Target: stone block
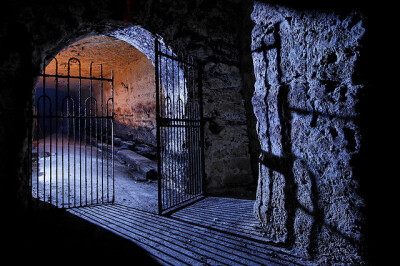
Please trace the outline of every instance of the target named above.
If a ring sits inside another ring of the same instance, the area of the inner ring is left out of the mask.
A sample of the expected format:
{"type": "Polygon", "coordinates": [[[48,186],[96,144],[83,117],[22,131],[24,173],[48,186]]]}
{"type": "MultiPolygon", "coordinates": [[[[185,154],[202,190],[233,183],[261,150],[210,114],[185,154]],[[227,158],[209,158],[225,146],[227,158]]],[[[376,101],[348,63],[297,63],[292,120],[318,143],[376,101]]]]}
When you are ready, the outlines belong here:
{"type": "Polygon", "coordinates": [[[116,154],[119,158],[127,163],[129,167],[130,167],[134,170],[140,173],[144,176],[146,180],[149,179],[156,179],[157,177],[157,163],[141,155],[136,153],[133,151],[125,149],[121,150],[119,150],[116,154]]]}

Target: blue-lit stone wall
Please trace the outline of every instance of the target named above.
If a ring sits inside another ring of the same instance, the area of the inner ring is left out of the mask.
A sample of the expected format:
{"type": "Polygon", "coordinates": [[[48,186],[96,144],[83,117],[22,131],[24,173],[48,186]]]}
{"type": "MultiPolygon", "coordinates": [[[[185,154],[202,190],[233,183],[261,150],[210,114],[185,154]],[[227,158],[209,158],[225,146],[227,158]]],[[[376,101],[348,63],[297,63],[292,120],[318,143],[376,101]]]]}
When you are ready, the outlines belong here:
{"type": "Polygon", "coordinates": [[[358,194],[358,184],[353,175],[352,158],[359,153],[361,136],[357,123],[356,105],[363,85],[354,80],[356,63],[360,56],[359,47],[365,31],[362,14],[352,12],[340,15],[333,12],[299,11],[292,9],[255,2],[251,17],[255,24],[252,33],[252,54],[256,81],[252,102],[257,121],[257,132],[261,147],[257,196],[254,212],[270,240],[284,244],[298,254],[314,259],[318,262],[334,262],[359,263],[362,259],[360,252],[361,228],[363,217],[361,210],[364,204],[363,200],[358,194]]]}

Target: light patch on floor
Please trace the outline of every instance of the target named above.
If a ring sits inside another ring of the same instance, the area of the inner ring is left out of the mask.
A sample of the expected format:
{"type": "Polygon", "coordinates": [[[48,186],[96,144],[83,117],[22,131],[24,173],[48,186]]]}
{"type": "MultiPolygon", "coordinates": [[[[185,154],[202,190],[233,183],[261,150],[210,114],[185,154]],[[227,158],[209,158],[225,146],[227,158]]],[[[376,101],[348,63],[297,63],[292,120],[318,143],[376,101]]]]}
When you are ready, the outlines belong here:
{"type": "Polygon", "coordinates": [[[88,207],[74,208],[67,211],[106,229],[120,236],[130,240],[143,248],[147,251],[162,265],[289,265],[305,265],[305,262],[282,249],[257,241],[232,235],[201,226],[197,226],[190,223],[178,220],[171,217],[165,217],[117,204],[118,205],[111,205],[88,207]]]}

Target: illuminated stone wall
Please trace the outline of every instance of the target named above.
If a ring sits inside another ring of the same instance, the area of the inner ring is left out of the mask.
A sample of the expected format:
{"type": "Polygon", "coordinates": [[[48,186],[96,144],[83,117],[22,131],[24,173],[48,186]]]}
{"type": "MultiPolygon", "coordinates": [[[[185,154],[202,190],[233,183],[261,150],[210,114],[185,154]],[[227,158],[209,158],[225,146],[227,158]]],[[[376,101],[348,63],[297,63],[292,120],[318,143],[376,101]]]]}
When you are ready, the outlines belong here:
{"type": "Polygon", "coordinates": [[[327,260],[357,263],[361,260],[360,253],[361,227],[364,218],[361,213],[364,203],[358,192],[359,184],[353,173],[352,158],[360,152],[360,131],[356,121],[357,113],[356,108],[359,92],[364,86],[355,80],[356,63],[360,56],[359,52],[360,42],[365,32],[362,15],[354,12],[342,17],[334,13],[299,11],[287,8],[259,3],[255,3],[252,18],[255,24],[252,34],[252,53],[256,79],[254,95],[252,100],[254,111],[258,120],[257,127],[261,148],[257,196],[254,212],[271,240],[278,243],[284,243],[303,256],[310,256],[323,262],[327,260]]]}

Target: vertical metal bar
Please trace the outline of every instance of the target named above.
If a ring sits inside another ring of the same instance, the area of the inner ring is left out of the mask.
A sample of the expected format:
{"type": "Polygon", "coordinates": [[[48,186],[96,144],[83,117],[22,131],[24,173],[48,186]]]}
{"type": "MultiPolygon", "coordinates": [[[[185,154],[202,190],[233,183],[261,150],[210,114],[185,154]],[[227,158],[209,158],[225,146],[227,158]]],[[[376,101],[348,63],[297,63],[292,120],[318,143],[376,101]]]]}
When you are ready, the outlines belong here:
{"type": "MultiPolygon", "coordinates": [[[[181,91],[180,82],[178,86],[179,94],[179,98],[177,102],[178,113],[177,114],[177,125],[176,129],[177,133],[177,155],[178,153],[177,162],[177,181],[178,179],[177,195],[176,202],[175,200],[174,205],[179,204],[177,203],[182,202],[183,198],[182,187],[183,187],[182,180],[183,175],[182,170],[183,167],[182,162],[181,138],[182,129],[181,125],[181,121],[180,121],[182,112],[181,111],[181,101],[180,99],[181,95],[181,91]]],[[[179,73],[179,69],[178,67],[178,71],[179,73]]]]}
{"type": "MultiPolygon", "coordinates": [[[[191,185],[191,189],[190,193],[193,194],[195,189],[195,184],[193,184],[196,176],[195,175],[193,170],[194,170],[193,166],[194,156],[195,156],[193,146],[194,141],[193,136],[193,128],[194,123],[189,121],[188,126],[187,142],[188,156],[188,174],[190,179],[192,183],[191,185]]],[[[187,65],[187,84],[188,90],[186,102],[187,109],[187,113],[186,117],[190,120],[193,120],[192,109],[192,104],[191,102],[193,97],[191,95],[191,88],[191,75],[191,66],[187,65]]],[[[188,58],[189,63],[190,62],[190,58],[188,58]]]]}
{"type": "MultiPolygon", "coordinates": [[[[195,161],[193,165],[194,170],[196,178],[196,195],[198,195],[201,190],[200,186],[200,182],[199,167],[198,168],[200,158],[199,157],[199,146],[198,132],[201,128],[194,127],[193,129],[194,139],[193,146],[195,155],[194,158],[195,161]]],[[[196,76],[196,70],[197,70],[194,66],[192,69],[192,76],[193,96],[193,118],[196,122],[195,121],[196,125],[198,124],[197,119],[198,121],[197,109],[198,93],[196,93],[196,84],[195,80],[196,76]]],[[[192,63],[194,63],[193,61],[192,59],[192,63]]]]}
{"type": "MultiPolygon", "coordinates": [[[[174,188],[174,179],[173,181],[175,168],[174,161],[174,156],[175,148],[173,140],[174,132],[174,127],[175,107],[174,103],[175,99],[175,65],[173,60],[166,58],[167,62],[171,65],[172,71],[172,79],[171,88],[169,88],[169,93],[171,93],[170,102],[170,121],[168,125],[169,135],[169,141],[168,139],[169,147],[169,163],[168,161],[170,171],[169,171],[167,187],[167,195],[166,208],[170,207],[172,203],[174,194],[175,193],[174,188]]],[[[170,51],[170,55],[174,55],[171,49],[170,51]]]]}
{"type": "MultiPolygon", "coordinates": [[[[89,100],[90,113],[89,117],[90,125],[90,137],[89,141],[90,147],[90,154],[91,182],[91,197],[90,204],[93,204],[93,140],[91,130],[92,132],[92,122],[93,118],[96,122],[97,121],[96,119],[98,115],[97,112],[97,102],[95,98],[91,97],[90,97],[85,101],[89,100]],[[94,109],[94,117],[93,114],[93,107],[94,109]]],[[[87,104],[84,105],[87,106],[87,104]]]]}
{"type": "MultiPolygon", "coordinates": [[[[89,96],[92,101],[93,93],[93,89],[92,70],[93,62],[91,62],[89,67],[90,77],[89,92],[89,96]]],[[[90,141],[91,145],[91,165],[92,163],[92,148],[93,144],[91,139],[90,141]]],[[[96,136],[97,134],[97,119],[96,121],[96,136]]],[[[96,114],[97,112],[97,105],[96,107],[96,114]]],[[[97,141],[97,135],[96,137],[96,143],[97,141]]],[[[93,191],[93,187],[92,185],[92,189],[93,191]]],[[[93,199],[93,195],[92,193],[92,197],[93,199]]],[[[97,148],[96,150],[98,150],[97,148]]],[[[86,128],[85,129],[86,131],[86,128]]],[[[98,179],[98,176],[97,177],[98,179]]]]}
{"type": "MultiPolygon", "coordinates": [[[[166,160],[162,163],[165,164],[167,169],[166,170],[164,178],[164,206],[169,192],[167,189],[166,184],[166,178],[170,176],[171,174],[171,149],[170,145],[171,143],[170,138],[171,140],[171,134],[170,127],[165,126],[164,129],[166,134],[164,142],[165,142],[166,156],[166,160]]],[[[167,119],[171,118],[171,100],[169,96],[167,96],[167,119]]],[[[169,89],[169,84],[166,89],[166,93],[168,93],[169,89]]]]}
{"type": "Polygon", "coordinates": [[[106,103],[106,110],[105,127],[105,136],[106,146],[105,150],[106,158],[106,202],[110,201],[109,200],[109,165],[108,158],[109,160],[108,147],[108,137],[109,139],[108,132],[108,117],[107,119],[108,113],[108,107],[106,103]]]}
{"type": "MultiPolygon", "coordinates": [[[[90,102],[89,100],[90,106],[90,116],[89,120],[90,126],[89,132],[90,138],[89,137],[90,149],[90,171],[91,189],[91,201],[93,204],[93,152],[92,125],[92,117],[93,113],[92,108],[92,99],[93,101],[92,94],[92,87],[93,83],[92,78],[92,66],[93,62],[91,62],[90,65],[89,69],[90,75],[89,96],[90,102]]],[[[85,107],[86,109],[86,105],[85,103],[85,107]]]]}
{"type": "MultiPolygon", "coordinates": [[[[76,170],[76,145],[76,125],[75,127],[76,119],[77,119],[75,115],[75,107],[74,105],[73,114],[74,112],[73,124],[74,144],[73,146],[74,150],[74,179],[73,177],[74,183],[74,201],[73,206],[77,205],[76,204],[76,175],[77,177],[76,170]]],[[[77,59],[75,60],[78,62],[79,72],[79,83],[78,102],[78,116],[80,117],[81,113],[80,111],[81,89],[81,65],[79,60],[77,59]]],[[[80,140],[80,118],[78,118],[78,137],[80,140]]]]}
{"type": "Polygon", "coordinates": [[[56,58],[54,58],[56,66],[55,69],[56,70],[55,73],[56,77],[55,78],[55,101],[56,113],[55,111],[56,117],[55,121],[56,133],[56,157],[56,201],[56,206],[59,207],[59,201],[58,182],[58,62],[56,58]]]}
{"type": "MultiPolygon", "coordinates": [[[[183,148],[184,153],[185,157],[185,175],[186,175],[185,179],[186,187],[185,192],[186,198],[190,197],[191,185],[191,180],[192,176],[190,174],[189,164],[190,156],[190,150],[188,146],[188,141],[190,141],[188,134],[190,131],[190,122],[184,121],[183,148]]],[[[183,70],[184,76],[184,83],[185,93],[184,100],[182,106],[183,112],[183,117],[186,121],[187,118],[187,108],[185,108],[187,104],[188,100],[188,83],[187,85],[188,77],[188,66],[185,62],[184,65],[184,72],[183,70]]],[[[185,60],[187,60],[187,56],[185,56],[185,60]]]]}
{"type": "Polygon", "coordinates": [[[112,203],[116,202],[115,201],[115,173],[114,154],[114,89],[113,85],[114,81],[114,73],[115,72],[111,71],[111,97],[112,101],[111,118],[111,142],[112,148],[111,146],[112,152],[112,196],[112,203]]]}
{"type": "Polygon", "coordinates": [[[196,170],[197,180],[196,184],[197,188],[197,194],[201,194],[202,192],[202,185],[201,158],[201,138],[200,134],[201,130],[201,123],[199,113],[199,102],[198,104],[199,99],[197,99],[197,103],[195,105],[195,109],[196,115],[198,122],[196,123],[200,126],[196,129],[195,133],[196,135],[195,145],[196,153],[196,170]]]}
{"type": "MultiPolygon", "coordinates": [[[[96,204],[99,204],[99,172],[98,155],[99,151],[98,144],[98,116],[95,121],[96,121],[95,126],[95,140],[93,144],[96,148],[96,183],[95,187],[96,191],[95,198],[96,196],[96,204]]],[[[97,113],[97,108],[96,111],[97,113]]]]}
{"type": "MultiPolygon", "coordinates": [[[[103,119],[104,113],[103,108],[104,110],[103,93],[103,82],[101,79],[100,83],[100,87],[101,107],[101,121],[100,119],[101,125],[100,124],[101,129],[100,132],[101,132],[100,136],[101,140],[100,139],[102,149],[101,152],[101,189],[102,203],[104,203],[104,158],[103,153],[104,155],[103,144],[103,119]]],[[[100,66],[100,78],[102,78],[102,63],[100,66]]]]}
{"type": "Polygon", "coordinates": [[[160,87],[159,80],[159,71],[158,73],[159,67],[159,43],[157,39],[155,39],[155,45],[154,43],[155,51],[155,72],[156,94],[156,131],[157,151],[158,181],[158,212],[160,216],[162,213],[161,191],[161,165],[160,146],[161,142],[160,141],[160,126],[161,121],[160,116],[159,98],[160,94],[159,91],[160,87]]]}
{"type": "MultiPolygon", "coordinates": [[[[105,122],[106,132],[105,130],[106,138],[105,136],[106,142],[106,179],[107,197],[106,202],[109,202],[109,156],[108,151],[109,147],[108,146],[109,142],[108,129],[108,99],[106,102],[106,115],[105,122]]],[[[101,67],[101,71],[102,72],[102,68],[101,67]]],[[[101,72],[101,76],[102,76],[102,74],[101,72]]]]}
{"type": "MultiPolygon", "coordinates": [[[[82,82],[81,69],[81,65],[79,61],[79,86],[78,105],[78,117],[79,115],[78,122],[78,129],[79,149],[79,180],[81,180],[82,176],[82,139],[81,132],[82,114],[81,105],[82,105],[81,101],[82,93],[82,82]]],[[[74,181],[74,206],[76,206],[76,176],[75,174],[74,181]]],[[[75,151],[76,147],[74,147],[75,151]]],[[[76,161],[75,164],[76,166],[76,161]]]]}
{"type": "MultiPolygon", "coordinates": [[[[165,177],[167,174],[169,169],[168,166],[168,156],[167,143],[168,129],[165,127],[163,127],[162,147],[163,151],[163,157],[161,158],[162,162],[162,173],[163,181],[161,182],[165,182],[165,177]]],[[[164,201],[165,197],[165,189],[163,185],[160,187],[162,188],[161,195],[164,201]]],[[[167,110],[166,108],[166,114],[167,112],[168,108],[167,110]]],[[[166,104],[168,104],[167,101],[166,104]]]]}
{"type": "Polygon", "coordinates": [[[203,106],[203,100],[202,85],[203,87],[202,80],[203,70],[203,66],[199,61],[198,66],[198,86],[199,108],[200,128],[200,135],[201,149],[201,153],[200,157],[201,163],[202,186],[202,194],[205,194],[205,184],[206,186],[205,177],[205,173],[204,144],[204,137],[205,139],[204,132],[204,127],[203,106]]]}
{"type": "Polygon", "coordinates": [[[194,138],[194,143],[193,143],[195,155],[194,171],[196,172],[196,195],[198,195],[201,190],[200,185],[200,181],[199,183],[200,176],[197,170],[197,167],[199,159],[199,141],[197,135],[199,130],[200,122],[198,118],[197,117],[197,100],[196,102],[197,97],[196,88],[197,90],[196,82],[196,78],[197,68],[193,68],[192,71],[193,79],[192,83],[193,89],[193,112],[194,112],[193,116],[196,122],[195,121],[196,128],[195,126],[193,130],[194,138]]]}
{"type": "MultiPolygon", "coordinates": [[[[98,200],[99,199],[98,192],[99,192],[98,187],[99,182],[98,165],[98,148],[96,148],[96,201],[97,205],[99,203],[98,200]]],[[[93,68],[93,62],[91,62],[90,65],[89,69],[90,77],[89,92],[89,96],[92,100],[93,94],[93,72],[92,74],[93,68]]],[[[96,114],[96,120],[95,118],[96,123],[95,128],[95,140],[94,144],[97,144],[98,139],[97,132],[98,134],[98,130],[97,126],[98,124],[97,107],[97,103],[95,108],[96,114]]]]}
{"type": "Polygon", "coordinates": [[[50,133],[49,131],[50,139],[50,143],[49,141],[50,147],[49,151],[50,155],[50,176],[49,181],[50,185],[49,186],[50,198],[49,200],[51,204],[53,203],[52,192],[52,175],[53,177],[52,168],[52,144],[53,146],[52,139],[52,121],[53,117],[52,112],[51,98],[49,98],[49,119],[50,133]]]}
{"type": "Polygon", "coordinates": [[[171,133],[171,174],[169,177],[169,181],[168,183],[169,187],[168,204],[167,208],[171,206],[173,202],[175,194],[175,188],[174,190],[175,185],[174,183],[176,168],[175,161],[176,163],[176,155],[175,146],[176,142],[175,131],[176,128],[174,127],[175,123],[176,114],[175,105],[175,64],[174,60],[171,59],[172,68],[173,72],[172,95],[171,108],[171,117],[172,115],[171,124],[171,129],[170,127],[171,133]]]}
{"type": "Polygon", "coordinates": [[[75,115],[75,103],[72,109],[73,112],[72,117],[72,124],[73,142],[73,146],[72,144],[73,150],[73,171],[74,169],[73,176],[73,185],[74,183],[73,190],[73,202],[74,202],[73,204],[71,198],[70,201],[70,205],[68,206],[75,204],[76,192],[75,186],[76,170],[76,128],[75,124],[76,120],[75,115]]]}
{"type": "MultiPolygon", "coordinates": [[[[50,132],[49,131],[50,136],[49,151],[50,155],[49,170],[50,170],[49,177],[49,203],[52,203],[52,115],[51,98],[48,98],[49,100],[49,117],[48,115],[49,120],[50,132]]],[[[43,79],[43,87],[45,93],[45,76],[43,79]]],[[[45,75],[45,67],[46,69],[45,62],[44,62],[43,66],[44,72],[45,75]]],[[[44,92],[44,99],[43,97],[44,102],[45,102],[47,98],[45,94],[44,92]]],[[[44,115],[46,118],[46,109],[44,109],[44,115]]],[[[47,129],[44,126],[45,130],[47,129]]]]}
{"type": "MultiPolygon", "coordinates": [[[[164,94],[167,96],[165,97],[169,97],[168,92],[169,94],[169,82],[168,63],[168,58],[166,57],[164,57],[165,63],[165,84],[163,84],[164,90],[164,94]]],[[[166,174],[168,173],[164,173],[166,171],[163,171],[164,174],[164,180],[163,178],[164,183],[162,187],[164,193],[161,193],[164,199],[164,203],[165,205],[165,200],[168,196],[168,191],[165,186],[168,183],[165,183],[167,176],[170,176],[166,174]]],[[[169,166],[168,161],[165,161],[165,159],[162,159],[162,163],[161,166],[164,170],[166,164],[168,168],[169,166]]],[[[164,135],[163,148],[166,149],[167,141],[164,135]]],[[[163,128],[164,132],[167,131],[168,131],[168,129],[164,124],[163,128]]],[[[168,53],[168,50],[166,46],[166,53],[168,53]]],[[[162,73],[161,70],[161,66],[160,68],[160,73],[162,73]]],[[[163,94],[161,93],[160,93],[161,95],[163,94]]],[[[161,61],[160,64],[161,65],[161,61]]]]}
{"type": "Polygon", "coordinates": [[[67,144],[67,165],[68,169],[67,174],[67,184],[68,192],[67,203],[69,206],[70,200],[70,121],[69,117],[70,115],[69,107],[69,103],[67,101],[67,144]]]}
{"type": "MultiPolygon", "coordinates": [[[[87,112],[87,99],[85,100],[84,111],[84,118],[85,116],[84,125],[84,142],[85,160],[85,176],[87,176],[87,145],[88,141],[87,134],[87,121],[88,117],[87,112]]],[[[82,206],[82,179],[80,176],[80,197],[79,195],[80,201],[80,206],[82,206]]]]}
{"type": "Polygon", "coordinates": [[[68,70],[67,89],[67,142],[68,144],[67,149],[67,156],[68,154],[67,163],[68,169],[67,174],[68,176],[67,177],[68,183],[67,181],[68,189],[68,205],[70,201],[70,140],[69,131],[70,127],[69,125],[70,121],[69,116],[70,116],[69,107],[70,86],[70,61],[68,61],[68,70]]]}
{"type": "MultiPolygon", "coordinates": [[[[91,194],[90,201],[92,205],[93,195],[93,164],[92,160],[93,154],[92,133],[92,128],[93,112],[92,99],[90,96],[89,107],[89,113],[90,111],[89,118],[89,137],[90,153],[90,157],[89,161],[90,165],[90,196],[91,194]]],[[[89,192],[85,193],[88,194],[88,193],[89,192]]]]}
{"type": "MultiPolygon", "coordinates": [[[[70,114],[70,120],[72,120],[72,126],[73,142],[73,146],[72,144],[73,150],[73,171],[74,177],[73,175],[74,184],[74,188],[75,186],[76,168],[76,136],[75,117],[75,104],[73,100],[72,105],[72,118],[70,114]]],[[[68,201],[69,206],[70,208],[72,204],[73,205],[71,198],[71,194],[68,201]]],[[[75,188],[74,189],[74,202],[75,200],[75,188]]],[[[71,185],[71,181],[69,181],[70,183],[70,187],[71,185]]],[[[70,179],[70,176],[69,177],[70,179]]]]}
{"type": "MultiPolygon", "coordinates": [[[[46,143],[46,116],[45,99],[43,96],[43,111],[42,109],[43,115],[43,202],[45,208],[46,204],[45,206],[46,199],[46,145],[45,147],[46,143]]],[[[45,82],[46,78],[45,76],[46,72],[45,73],[45,68],[44,66],[43,73],[42,85],[43,87],[43,95],[46,96],[46,86],[45,82]]]]}
{"type": "MultiPolygon", "coordinates": [[[[184,141],[185,145],[186,163],[185,161],[186,167],[186,173],[188,180],[189,186],[188,193],[189,197],[191,196],[192,192],[192,180],[193,176],[191,172],[192,171],[191,166],[192,156],[191,141],[192,143],[191,134],[191,122],[187,121],[185,123],[185,134],[184,141]]],[[[185,64],[185,80],[186,94],[184,106],[185,113],[184,116],[186,120],[190,120],[190,112],[189,108],[190,108],[189,104],[190,100],[189,91],[190,93],[190,76],[188,64],[185,64]]],[[[185,59],[189,62],[189,56],[185,59]]]]}
{"type": "MultiPolygon", "coordinates": [[[[199,141],[200,140],[199,135],[200,127],[196,127],[195,129],[194,127],[194,142],[193,144],[195,152],[195,158],[194,169],[196,177],[196,195],[198,195],[201,190],[200,177],[200,159],[199,152],[200,154],[199,141]]],[[[194,101],[193,99],[194,105],[194,118],[196,121],[196,125],[200,125],[199,121],[198,110],[198,93],[196,93],[196,89],[198,89],[196,85],[198,83],[194,82],[193,87],[194,85],[194,101]]],[[[196,74],[197,70],[198,69],[193,69],[194,79],[196,74]]]]}
{"type": "MultiPolygon", "coordinates": [[[[196,177],[196,195],[198,195],[200,190],[199,185],[199,174],[197,170],[198,161],[199,159],[198,154],[199,146],[198,148],[199,142],[197,137],[197,133],[199,129],[198,127],[194,127],[193,129],[194,141],[192,145],[193,145],[194,153],[195,153],[193,166],[196,177]]],[[[192,76],[193,96],[193,118],[196,122],[195,121],[194,125],[198,125],[196,111],[197,104],[196,103],[196,84],[195,80],[196,76],[196,68],[192,66],[192,76]]],[[[192,59],[192,63],[194,63],[193,61],[192,59]]]]}
{"type": "MultiPolygon", "coordinates": [[[[192,195],[193,186],[192,182],[193,176],[191,164],[192,164],[193,156],[191,142],[192,144],[192,122],[187,121],[186,124],[185,140],[186,158],[186,168],[187,176],[189,180],[189,195],[192,195]]],[[[191,120],[190,92],[190,68],[187,63],[185,69],[185,74],[186,78],[185,79],[186,90],[187,90],[185,102],[185,119],[190,120],[191,120]]],[[[187,59],[189,63],[189,56],[187,59]]]]}
{"type": "MultiPolygon", "coordinates": [[[[183,88],[181,82],[180,85],[180,91],[178,103],[179,122],[177,123],[179,124],[178,131],[179,137],[178,135],[179,142],[178,146],[179,152],[179,176],[180,180],[179,193],[179,199],[178,203],[184,201],[185,197],[185,170],[185,155],[183,147],[183,137],[185,130],[183,118],[183,107],[182,109],[183,102],[182,97],[184,97],[185,92],[184,81],[183,82],[183,88]]],[[[184,79],[184,66],[181,62],[181,80],[185,80],[184,79]]]]}
{"type": "MultiPolygon", "coordinates": [[[[177,155],[176,164],[176,173],[175,171],[176,176],[175,178],[177,185],[176,190],[177,193],[175,198],[174,205],[178,204],[177,203],[182,201],[182,195],[181,191],[182,185],[181,164],[181,152],[180,148],[181,144],[181,128],[179,127],[175,127],[176,129],[176,134],[175,138],[176,142],[176,157],[177,155]]],[[[177,119],[180,119],[180,108],[181,86],[181,80],[180,75],[181,65],[179,61],[179,57],[180,53],[178,53],[177,70],[177,96],[178,98],[176,102],[177,104],[178,110],[176,116],[177,119]]],[[[176,125],[180,125],[180,122],[176,121],[176,125]]]]}
{"type": "MultiPolygon", "coordinates": [[[[89,118],[89,136],[90,154],[90,181],[91,205],[93,202],[93,159],[92,161],[93,153],[92,132],[92,128],[93,112],[92,101],[93,101],[92,97],[90,97],[89,104],[89,113],[90,111],[89,118]]],[[[85,193],[88,194],[88,192],[85,193]]]]}
{"type": "MultiPolygon", "coordinates": [[[[176,93],[175,89],[177,89],[179,95],[179,64],[177,61],[177,70],[176,68],[177,76],[177,88],[175,88],[175,76],[174,74],[173,95],[173,99],[172,103],[173,111],[173,126],[172,130],[173,134],[172,138],[173,148],[173,158],[172,156],[173,162],[172,183],[171,182],[172,187],[172,191],[171,200],[169,207],[170,207],[175,203],[177,195],[177,167],[178,169],[177,160],[177,153],[178,155],[177,148],[177,130],[176,123],[177,125],[176,118],[177,118],[176,97],[175,93],[176,93]]],[[[174,64],[174,60],[171,60],[173,63],[174,64]]]]}
{"type": "MultiPolygon", "coordinates": [[[[190,166],[191,154],[190,143],[191,141],[189,133],[190,134],[191,127],[190,122],[186,121],[185,124],[184,144],[185,154],[185,159],[186,175],[187,181],[189,188],[187,194],[190,197],[192,189],[192,178],[190,166]]],[[[188,64],[185,64],[184,73],[185,79],[184,77],[185,87],[185,100],[183,104],[184,116],[185,119],[188,119],[188,111],[186,107],[188,103],[189,99],[189,85],[190,79],[188,71],[188,64]]],[[[186,57],[186,59],[189,63],[188,57],[186,57]]]]}
{"type": "MultiPolygon", "coordinates": [[[[166,127],[167,133],[167,137],[166,142],[167,140],[168,156],[168,161],[166,162],[168,166],[168,171],[165,178],[165,205],[167,205],[171,194],[171,192],[168,188],[168,187],[169,178],[171,178],[173,171],[172,156],[173,156],[172,135],[172,127],[170,126],[166,127]]],[[[172,120],[172,102],[170,96],[168,99],[168,110],[169,114],[168,118],[172,120]]],[[[174,75],[173,78],[174,80],[174,75]]]]}
{"type": "MultiPolygon", "coordinates": [[[[63,209],[65,205],[65,198],[64,193],[65,195],[64,188],[64,127],[65,123],[64,119],[64,115],[62,115],[62,130],[61,134],[62,140],[62,144],[61,146],[62,150],[61,154],[62,152],[62,207],[63,209]]],[[[64,107],[63,100],[62,103],[62,114],[64,114],[64,110],[63,105],[64,107]]]]}

